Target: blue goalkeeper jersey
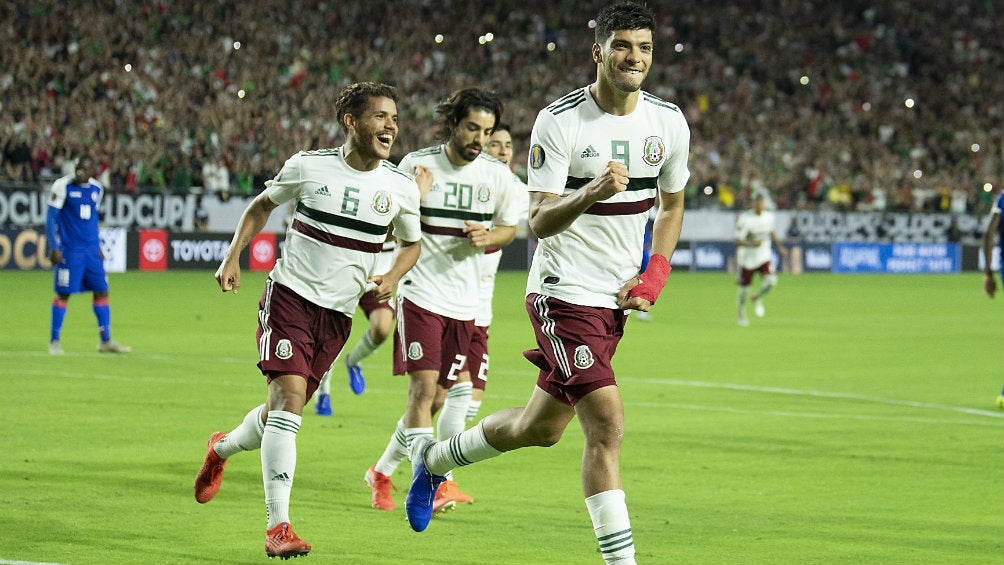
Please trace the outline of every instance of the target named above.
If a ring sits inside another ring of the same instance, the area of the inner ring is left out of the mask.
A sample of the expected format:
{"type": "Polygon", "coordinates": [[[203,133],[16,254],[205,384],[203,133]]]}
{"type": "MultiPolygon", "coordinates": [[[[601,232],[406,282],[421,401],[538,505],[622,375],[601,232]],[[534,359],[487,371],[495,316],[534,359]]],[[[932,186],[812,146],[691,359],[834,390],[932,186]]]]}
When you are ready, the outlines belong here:
{"type": "Polygon", "coordinates": [[[49,202],[49,206],[59,210],[56,221],[56,235],[59,241],[49,244],[64,251],[96,248],[100,246],[98,211],[103,193],[103,188],[96,180],[92,179],[85,183],[76,183],[71,174],[56,180],[51,187],[49,202]]]}

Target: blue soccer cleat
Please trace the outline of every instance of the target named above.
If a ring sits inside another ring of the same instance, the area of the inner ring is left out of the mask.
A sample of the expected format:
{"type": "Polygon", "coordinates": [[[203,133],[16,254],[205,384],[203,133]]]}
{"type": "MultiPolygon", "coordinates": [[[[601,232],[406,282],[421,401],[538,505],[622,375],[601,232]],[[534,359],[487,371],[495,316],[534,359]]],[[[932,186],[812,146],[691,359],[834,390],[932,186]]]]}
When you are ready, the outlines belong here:
{"type": "Polygon", "coordinates": [[[321,393],[318,396],[315,406],[315,414],[322,416],[331,416],[332,414],[330,395],[321,393]]]}
{"type": "Polygon", "coordinates": [[[425,452],[430,444],[430,440],[424,438],[415,440],[423,443],[417,446],[413,446],[414,455],[412,460],[413,474],[413,481],[406,497],[406,512],[410,527],[417,532],[421,532],[425,530],[432,518],[434,510],[434,497],[440,484],[447,479],[443,476],[435,475],[427,470],[424,461],[425,452]]]}
{"type": "Polygon", "coordinates": [[[360,365],[349,365],[346,363],[349,379],[349,385],[353,393],[359,395],[363,393],[365,389],[365,381],[360,365]]]}

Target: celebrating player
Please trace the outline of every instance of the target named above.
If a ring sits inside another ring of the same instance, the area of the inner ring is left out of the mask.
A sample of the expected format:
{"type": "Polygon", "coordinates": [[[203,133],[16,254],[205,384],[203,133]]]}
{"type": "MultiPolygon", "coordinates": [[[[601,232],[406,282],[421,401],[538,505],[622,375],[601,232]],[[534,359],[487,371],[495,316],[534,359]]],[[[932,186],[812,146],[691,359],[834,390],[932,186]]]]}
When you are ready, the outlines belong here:
{"type": "Polygon", "coordinates": [[[528,277],[526,305],[539,347],[524,354],[541,370],[527,406],[494,412],[474,427],[444,442],[417,438],[412,449],[413,481],[405,503],[411,528],[424,531],[433,515],[433,494],[449,470],[527,446],[550,446],[557,442],[573,417],[577,417],[584,435],[581,477],[585,502],[605,563],[634,564],[635,547],[619,469],[620,449],[624,431],[623,405],[611,363],[626,322],[625,309],[647,311],[657,299],[671,270],[669,260],[676,247],[682,225],[690,132],[681,109],[640,89],[653,61],[655,18],[647,8],[631,1],[604,6],[597,17],[592,57],[596,70],[596,82],[571,92],[540,111],[532,131],[529,161],[530,227],[540,239],[528,277]],[[645,225],[650,209],[657,201],[659,206],[653,230],[652,255],[647,269],[639,274],[645,225]]]}
{"type": "MultiPolygon", "coordinates": [[[[236,293],[240,285],[239,253],[262,228],[275,208],[295,198],[296,205],[282,254],[268,277],[259,305],[258,365],[267,382],[267,401],[251,410],[231,433],[215,432],[210,437],[204,462],[195,479],[195,500],[204,504],[218,494],[226,461],[237,452],[260,449],[267,516],[266,555],[285,558],[308,554],[312,546],[294,533],[289,522],[289,504],[296,463],[296,439],[304,407],[349,337],[353,313],[368,282],[374,285],[377,300],[389,300],[399,279],[414,265],[420,253],[419,192],[415,178],[386,161],[398,132],[395,88],[377,83],[356,83],[343,89],[334,105],[340,125],[347,131],[347,141],[339,148],[300,152],[288,159],[264,191],[250,203],[241,218],[230,247],[215,276],[222,291],[236,293]],[[391,226],[401,247],[393,264],[385,274],[373,270],[391,226]]],[[[419,183],[431,182],[428,171],[417,169],[419,183]]]]}
{"type": "MultiPolygon", "coordinates": [[[[377,509],[392,510],[396,506],[390,494],[390,477],[405,456],[416,438],[433,438],[433,416],[439,409],[439,432],[444,438],[463,431],[472,387],[467,357],[474,332],[479,296],[479,260],[486,248],[504,246],[513,240],[520,211],[517,197],[521,189],[515,185],[511,171],[502,162],[481,153],[502,114],[502,104],[494,93],[470,87],[456,92],[436,109],[442,120],[440,135],[444,143],[407,154],[399,164],[404,171],[416,166],[428,167],[435,179],[431,191],[423,196],[421,209],[423,256],[398,287],[397,329],[395,333],[394,373],[409,375],[409,390],[406,409],[380,458],[364,475],[372,490],[372,506],[377,509]]],[[[459,502],[473,501],[451,480],[443,483],[436,494],[435,511],[447,510],[459,502]]]]}

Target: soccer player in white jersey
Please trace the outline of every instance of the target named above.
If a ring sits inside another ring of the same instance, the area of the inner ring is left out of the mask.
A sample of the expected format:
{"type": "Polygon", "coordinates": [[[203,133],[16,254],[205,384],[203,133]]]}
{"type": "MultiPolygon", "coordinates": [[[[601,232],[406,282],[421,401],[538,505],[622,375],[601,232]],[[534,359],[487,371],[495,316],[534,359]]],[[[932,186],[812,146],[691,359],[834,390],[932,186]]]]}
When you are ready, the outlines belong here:
{"type": "Polygon", "coordinates": [[[766,314],[762,298],[777,284],[777,278],[772,265],[772,242],[776,244],[781,255],[787,255],[787,250],[774,231],[774,214],[766,210],[766,198],[761,192],[754,195],[752,208],[743,212],[737,219],[734,234],[735,243],[737,247],[737,259],[738,267],[737,282],[739,286],[737,297],[737,318],[739,326],[748,326],[749,322],[746,310],[747,297],[753,301],[756,317],[762,317],[766,314]],[[749,296],[750,288],[755,272],[760,274],[761,284],[757,292],[749,296]]]}
{"type": "Polygon", "coordinates": [[[530,226],[540,239],[528,278],[526,304],[539,348],[523,353],[540,369],[535,388],[526,406],[503,410],[488,416],[474,427],[446,441],[417,440],[412,450],[413,481],[405,503],[410,524],[415,531],[425,530],[432,516],[431,493],[449,470],[528,446],[551,446],[559,440],[570,421],[577,417],[584,436],[581,478],[586,505],[604,562],[633,565],[635,548],[618,464],[624,429],[623,404],[610,362],[626,323],[626,310],[648,311],[666,283],[682,223],[690,133],[681,109],[640,89],[653,61],[655,18],[645,6],[632,2],[620,2],[603,7],[596,19],[592,59],[596,66],[596,81],[561,98],[539,112],[532,131],[529,162],[530,226]],[[647,270],[639,273],[645,224],[652,204],[659,206],[653,229],[652,253],[647,270]]]}
{"type": "Polygon", "coordinates": [[[239,253],[265,225],[272,211],[288,201],[297,201],[283,252],[267,279],[259,305],[259,367],[267,382],[267,401],[251,410],[234,430],[228,433],[214,432],[210,437],[205,460],[195,479],[195,499],[204,504],[218,493],[227,460],[236,453],[260,449],[267,517],[266,555],[287,558],[307,554],[312,547],[294,533],[289,521],[289,501],[296,463],[296,439],[304,407],[315,391],[322,374],[329,368],[349,337],[353,313],[367,285],[373,286],[378,300],[387,301],[401,277],[414,265],[420,255],[419,183],[432,184],[428,170],[417,169],[417,178],[386,161],[398,132],[395,88],[367,81],[345,87],[334,104],[339,122],[348,135],[345,144],[338,148],[300,152],[288,159],[278,174],[244,211],[230,246],[215,276],[222,291],[236,293],[240,286],[239,253]],[[397,235],[400,249],[392,266],[384,274],[373,269],[390,228],[397,235]]]}
{"type": "MultiPolygon", "coordinates": [[[[439,133],[444,143],[407,154],[398,165],[406,171],[420,165],[429,169],[434,177],[432,189],[422,197],[421,211],[423,252],[421,259],[398,286],[397,326],[394,339],[394,374],[409,376],[409,391],[406,408],[380,459],[365,472],[365,480],[371,486],[373,508],[391,511],[396,507],[390,493],[392,474],[407,455],[415,438],[433,439],[433,415],[439,412],[439,433],[447,437],[463,431],[472,387],[467,357],[474,332],[480,294],[480,259],[486,248],[505,246],[513,240],[520,212],[516,196],[519,190],[507,165],[482,152],[501,116],[502,104],[494,93],[475,88],[459,90],[436,109],[443,123],[439,133]]],[[[473,501],[450,480],[437,486],[435,511],[446,511],[460,502],[473,501]]]]}

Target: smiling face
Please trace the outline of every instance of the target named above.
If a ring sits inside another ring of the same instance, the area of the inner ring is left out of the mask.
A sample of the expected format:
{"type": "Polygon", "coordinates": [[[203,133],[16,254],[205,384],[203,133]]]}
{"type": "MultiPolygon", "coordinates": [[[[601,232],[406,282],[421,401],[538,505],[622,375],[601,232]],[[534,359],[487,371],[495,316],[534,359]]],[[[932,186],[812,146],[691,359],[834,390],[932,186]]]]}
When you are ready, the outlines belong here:
{"type": "Polygon", "coordinates": [[[504,130],[494,131],[490,137],[487,145],[485,151],[505,164],[509,164],[513,156],[512,145],[513,147],[512,138],[509,131],[504,130]]]}
{"type": "Polygon", "coordinates": [[[452,132],[447,143],[447,155],[455,165],[462,165],[474,161],[481,152],[491,136],[496,124],[497,118],[495,114],[482,108],[472,108],[464,118],[460,120],[452,132]]]}
{"type": "Polygon", "coordinates": [[[593,58],[598,66],[598,80],[605,82],[622,93],[632,93],[639,90],[650,69],[653,57],[653,43],[652,32],[649,28],[635,30],[616,30],[603,45],[593,44],[593,58]]]}
{"type": "Polygon", "coordinates": [[[350,114],[345,117],[351,138],[350,142],[353,150],[359,153],[359,157],[365,162],[369,163],[390,157],[391,148],[398,134],[398,115],[395,101],[389,98],[376,96],[370,98],[365,110],[357,117],[350,114]]]}

